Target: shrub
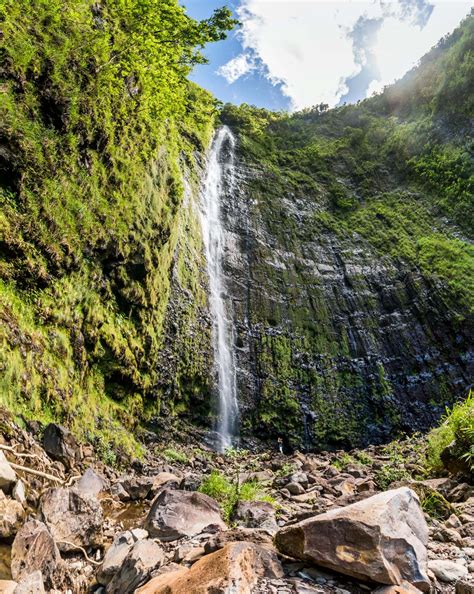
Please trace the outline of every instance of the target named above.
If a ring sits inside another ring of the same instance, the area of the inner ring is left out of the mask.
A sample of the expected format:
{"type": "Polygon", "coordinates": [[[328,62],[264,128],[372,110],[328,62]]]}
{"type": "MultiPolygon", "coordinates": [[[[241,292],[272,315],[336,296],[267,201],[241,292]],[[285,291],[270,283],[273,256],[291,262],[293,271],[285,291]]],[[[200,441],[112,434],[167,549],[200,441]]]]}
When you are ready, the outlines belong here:
{"type": "Polygon", "coordinates": [[[465,401],[455,404],[452,409],[448,410],[440,426],[429,433],[428,437],[427,460],[429,467],[435,470],[439,470],[443,468],[443,463],[441,459],[441,454],[446,447],[455,440],[456,444],[456,454],[463,463],[464,461],[471,472],[474,468],[474,394],[471,389],[465,401]]]}
{"type": "Polygon", "coordinates": [[[169,448],[164,450],[162,454],[165,459],[170,462],[175,462],[184,463],[187,461],[187,457],[185,453],[171,448],[169,448]]]}

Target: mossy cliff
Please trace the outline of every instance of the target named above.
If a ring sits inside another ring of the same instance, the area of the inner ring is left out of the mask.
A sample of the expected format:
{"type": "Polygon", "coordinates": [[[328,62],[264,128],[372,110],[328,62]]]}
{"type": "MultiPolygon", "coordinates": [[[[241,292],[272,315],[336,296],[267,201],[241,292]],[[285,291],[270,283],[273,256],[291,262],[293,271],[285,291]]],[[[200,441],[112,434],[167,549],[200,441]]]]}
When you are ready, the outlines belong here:
{"type": "Polygon", "coordinates": [[[1,0],[0,5],[0,206],[0,403],[27,418],[62,420],[81,435],[134,448],[128,432],[139,420],[159,413],[165,395],[171,406],[188,407],[188,397],[208,391],[209,333],[205,320],[199,332],[190,331],[202,316],[206,299],[200,234],[196,218],[195,202],[199,173],[196,159],[205,151],[214,130],[215,99],[186,79],[193,64],[202,60],[199,50],[204,43],[222,38],[233,23],[226,8],[216,12],[210,20],[198,22],[189,18],[176,0],[98,0],[1,0]],[[165,345],[165,326],[169,328],[171,307],[182,312],[172,329],[180,350],[180,364],[169,364],[172,382],[164,382],[165,372],[158,362],[165,345]],[[190,358],[196,352],[204,353],[201,358],[190,358]]]}
{"type": "Polygon", "coordinates": [[[238,254],[229,254],[227,269],[235,310],[243,432],[272,438],[283,434],[292,445],[341,446],[394,438],[398,433],[427,429],[453,400],[464,397],[472,377],[474,357],[472,351],[474,299],[472,144],[473,16],[423,58],[419,66],[379,96],[332,110],[323,105],[291,115],[244,106],[226,106],[221,117],[238,135],[241,195],[226,196],[227,228],[238,239],[238,254]]]}

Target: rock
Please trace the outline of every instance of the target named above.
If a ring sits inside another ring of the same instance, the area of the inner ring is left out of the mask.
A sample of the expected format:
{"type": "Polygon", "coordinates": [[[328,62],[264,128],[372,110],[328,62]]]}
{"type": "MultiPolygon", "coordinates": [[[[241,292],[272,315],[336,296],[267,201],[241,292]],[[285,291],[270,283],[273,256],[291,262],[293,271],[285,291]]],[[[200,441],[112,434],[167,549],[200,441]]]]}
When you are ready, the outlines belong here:
{"type": "Polygon", "coordinates": [[[446,559],[437,559],[435,560],[430,560],[428,564],[429,568],[440,581],[448,583],[462,579],[468,575],[468,571],[465,565],[446,559]]]}
{"type": "Polygon", "coordinates": [[[45,429],[43,437],[43,446],[48,455],[54,460],[60,461],[68,469],[75,467],[76,462],[80,460],[80,447],[73,435],[63,426],[50,423],[45,429]]]}
{"type": "Polygon", "coordinates": [[[137,590],[136,594],[197,594],[233,592],[240,594],[250,594],[260,578],[280,578],[284,575],[281,565],[275,553],[248,542],[228,543],[223,549],[199,559],[190,569],[183,568],[172,572],[165,573],[154,578],[147,584],[137,590]]]}
{"type": "Polygon", "coordinates": [[[470,581],[460,580],[456,582],[455,589],[455,594],[474,594],[474,581],[470,581]]]}
{"type": "Polygon", "coordinates": [[[127,501],[131,500],[129,495],[124,488],[121,483],[116,483],[110,487],[110,494],[114,497],[115,497],[121,501],[127,501]]]}
{"type": "Polygon", "coordinates": [[[7,580],[0,580],[0,594],[13,594],[17,586],[17,584],[15,581],[7,580]]]}
{"type": "Polygon", "coordinates": [[[11,467],[2,450],[0,450],[0,489],[6,493],[10,493],[13,486],[17,479],[15,472],[12,467],[11,467]]]}
{"type": "Polygon", "coordinates": [[[41,571],[42,575],[47,583],[49,583],[53,574],[61,560],[60,554],[52,536],[45,524],[36,520],[30,520],[24,524],[17,534],[12,547],[11,560],[11,569],[12,577],[17,581],[24,579],[30,574],[36,571],[41,571]]]}
{"type": "Polygon", "coordinates": [[[221,529],[225,529],[226,525],[222,520],[218,503],[207,495],[197,492],[189,492],[164,489],[156,498],[145,521],[144,527],[152,536],[164,541],[176,540],[184,536],[194,536],[203,531],[207,526],[214,525],[221,529]]]}
{"type": "Polygon", "coordinates": [[[291,482],[287,484],[286,484],[284,488],[292,495],[300,495],[306,492],[305,491],[305,490],[301,484],[296,482],[291,482]]]}
{"type": "Polygon", "coordinates": [[[462,527],[462,523],[456,514],[451,514],[449,518],[446,520],[445,524],[447,528],[456,529],[458,529],[462,527]]]}
{"type": "Polygon", "coordinates": [[[276,531],[277,529],[275,510],[270,503],[261,501],[239,501],[234,518],[239,524],[249,528],[263,528],[272,531],[276,531]]]}
{"type": "Polygon", "coordinates": [[[249,542],[274,551],[273,538],[272,533],[264,529],[253,529],[240,527],[236,527],[228,530],[222,531],[207,540],[204,545],[206,554],[211,553],[222,548],[231,542],[249,542]]]}
{"type": "Polygon", "coordinates": [[[23,507],[19,502],[9,498],[0,499],[0,538],[8,539],[14,536],[19,529],[25,515],[23,507]]]}
{"type": "Polygon", "coordinates": [[[101,492],[107,490],[107,481],[102,477],[96,473],[93,469],[89,467],[84,473],[79,480],[76,486],[77,490],[86,495],[90,496],[95,497],[101,492]]]}
{"type": "Polygon", "coordinates": [[[131,594],[142,584],[147,580],[152,570],[160,567],[164,560],[164,553],[161,547],[155,542],[151,540],[139,540],[133,546],[123,562],[119,570],[113,577],[106,588],[106,594],[131,594]]]}
{"type": "Polygon", "coordinates": [[[474,488],[467,483],[460,483],[453,488],[449,493],[447,497],[449,501],[454,502],[462,502],[468,500],[473,494],[474,488]]]}
{"type": "Polygon", "coordinates": [[[45,594],[43,579],[41,571],[36,571],[23,579],[16,587],[13,594],[45,594]]]}
{"type": "Polygon", "coordinates": [[[364,480],[361,482],[357,482],[356,485],[357,490],[361,493],[369,492],[373,492],[376,490],[376,486],[373,480],[364,480]]]}
{"type": "Polygon", "coordinates": [[[23,505],[27,504],[26,503],[26,494],[24,484],[21,480],[18,480],[13,488],[12,493],[13,498],[18,502],[23,505]]]}
{"type": "Polygon", "coordinates": [[[152,492],[155,494],[166,486],[167,488],[171,488],[175,489],[179,488],[182,481],[175,475],[171,473],[167,472],[161,472],[153,477],[152,492]]]}
{"type": "Polygon", "coordinates": [[[101,506],[95,498],[86,495],[74,488],[51,488],[43,495],[40,502],[40,510],[45,522],[58,545],[60,551],[67,552],[75,548],[62,541],[67,541],[73,544],[85,547],[99,545],[102,541],[102,526],[103,518],[101,506]]]}
{"type": "Polygon", "coordinates": [[[463,450],[457,442],[454,440],[440,452],[440,457],[444,467],[452,474],[456,474],[460,473],[469,476],[470,472],[470,468],[468,462],[462,458],[463,450]]]}
{"type": "Polygon", "coordinates": [[[130,499],[134,500],[138,500],[145,499],[150,494],[153,487],[154,481],[154,477],[142,476],[127,476],[120,481],[120,483],[123,488],[128,495],[130,499]]]}
{"type": "Polygon", "coordinates": [[[134,544],[139,540],[147,539],[148,535],[147,531],[138,529],[137,530],[122,532],[116,537],[106,553],[102,564],[97,574],[97,582],[103,585],[107,585],[115,574],[117,573],[134,544]]]}
{"type": "Polygon", "coordinates": [[[408,582],[404,581],[399,585],[395,585],[385,586],[378,588],[374,590],[373,594],[420,594],[421,591],[408,582]]]}
{"type": "Polygon", "coordinates": [[[405,487],[384,492],[343,508],[335,509],[281,529],[276,535],[275,542],[278,549],[283,553],[296,558],[311,562],[362,580],[370,580],[384,584],[399,584],[405,580],[424,591],[428,591],[430,586],[426,571],[428,529],[416,493],[405,487]]]}

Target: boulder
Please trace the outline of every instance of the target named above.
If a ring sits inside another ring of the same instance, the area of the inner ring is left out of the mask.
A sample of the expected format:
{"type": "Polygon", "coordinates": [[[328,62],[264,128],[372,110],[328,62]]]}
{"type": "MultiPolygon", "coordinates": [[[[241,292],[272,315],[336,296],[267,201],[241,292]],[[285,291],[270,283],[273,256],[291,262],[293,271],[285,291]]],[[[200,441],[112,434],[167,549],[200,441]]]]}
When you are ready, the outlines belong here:
{"type": "Polygon", "coordinates": [[[190,492],[164,489],[156,498],[145,521],[144,527],[152,536],[164,541],[173,541],[185,536],[193,536],[202,532],[206,527],[213,525],[224,530],[226,526],[222,520],[218,503],[207,495],[197,492],[190,492]]]}
{"type": "Polygon", "coordinates": [[[238,524],[248,528],[263,528],[272,531],[276,531],[278,527],[276,522],[275,509],[270,503],[261,501],[239,501],[234,518],[238,524]]]}
{"type": "Polygon", "coordinates": [[[410,489],[404,487],[378,494],[346,507],[335,509],[281,529],[276,535],[275,542],[278,549],[284,554],[325,567],[361,580],[370,580],[377,583],[400,585],[404,580],[427,592],[430,586],[427,574],[427,557],[426,546],[428,539],[428,528],[416,494],[410,489]]]}
{"type": "Polygon", "coordinates": [[[474,594],[474,580],[470,581],[464,580],[460,580],[456,582],[455,587],[455,594],[474,594]]]}
{"type": "Polygon", "coordinates": [[[0,593],[3,594],[14,594],[14,592],[18,584],[14,581],[8,580],[0,580],[0,593]]]}
{"type": "Polygon", "coordinates": [[[11,538],[16,534],[20,527],[25,515],[23,507],[19,502],[9,498],[0,499],[0,538],[7,539],[11,538]]]}
{"type": "Polygon", "coordinates": [[[107,585],[118,571],[122,565],[125,559],[135,543],[139,540],[147,539],[148,533],[144,530],[138,530],[122,532],[116,537],[106,553],[102,564],[97,574],[97,582],[103,585],[107,585]]]}
{"type": "Polygon", "coordinates": [[[43,447],[47,454],[54,460],[60,461],[67,468],[73,468],[80,459],[80,448],[78,443],[72,434],[63,426],[51,423],[45,429],[43,437],[43,447]]]}
{"type": "Polygon", "coordinates": [[[11,569],[12,577],[17,581],[24,579],[30,574],[36,571],[40,571],[47,582],[51,582],[51,578],[61,560],[60,554],[52,536],[45,524],[36,520],[30,520],[24,524],[17,534],[12,546],[11,559],[11,569]]]}
{"type": "Polygon", "coordinates": [[[9,493],[17,479],[15,472],[12,467],[11,467],[2,450],[0,450],[0,489],[6,493],[9,493]]]}
{"type": "Polygon", "coordinates": [[[284,488],[292,495],[300,495],[305,493],[305,490],[301,484],[296,482],[291,482],[287,484],[286,484],[284,488]]]}
{"type": "Polygon", "coordinates": [[[29,575],[24,578],[16,587],[13,594],[45,594],[43,579],[41,571],[35,571],[29,575]]]}
{"type": "Polygon", "coordinates": [[[12,493],[12,497],[18,502],[23,505],[26,504],[26,495],[24,483],[20,480],[18,480],[13,488],[12,493]]]}
{"type": "Polygon", "coordinates": [[[149,578],[151,571],[160,567],[163,562],[165,557],[162,549],[157,543],[152,540],[139,540],[133,546],[124,560],[119,570],[108,584],[106,588],[106,594],[131,594],[142,584],[149,578]]]}
{"type": "Polygon", "coordinates": [[[102,526],[103,518],[101,506],[95,498],[86,495],[74,488],[51,488],[43,495],[40,502],[40,510],[45,521],[61,552],[74,551],[74,547],[64,541],[67,541],[73,545],[86,547],[100,545],[102,541],[102,526]]]}
{"type": "Polygon", "coordinates": [[[76,486],[77,490],[84,494],[89,496],[96,497],[98,494],[107,489],[107,483],[106,479],[96,473],[92,468],[88,468],[81,477],[78,482],[76,486]]]}
{"type": "Polygon", "coordinates": [[[145,499],[151,493],[154,482],[154,477],[140,476],[127,476],[122,479],[119,484],[120,484],[131,500],[138,500],[145,499]]]}
{"type": "Polygon", "coordinates": [[[462,563],[444,559],[429,560],[428,567],[440,581],[448,583],[456,581],[466,577],[468,573],[467,567],[462,563]]]}
{"type": "Polygon", "coordinates": [[[200,559],[189,569],[184,568],[162,574],[153,579],[144,586],[138,589],[136,594],[207,594],[223,592],[235,592],[241,594],[250,594],[260,578],[278,579],[283,576],[282,567],[275,553],[251,543],[242,542],[228,544],[222,549],[200,559]]]}
{"type": "Polygon", "coordinates": [[[152,490],[153,494],[156,494],[166,486],[168,488],[179,489],[182,480],[174,474],[167,472],[161,472],[153,477],[153,481],[152,490]]]}

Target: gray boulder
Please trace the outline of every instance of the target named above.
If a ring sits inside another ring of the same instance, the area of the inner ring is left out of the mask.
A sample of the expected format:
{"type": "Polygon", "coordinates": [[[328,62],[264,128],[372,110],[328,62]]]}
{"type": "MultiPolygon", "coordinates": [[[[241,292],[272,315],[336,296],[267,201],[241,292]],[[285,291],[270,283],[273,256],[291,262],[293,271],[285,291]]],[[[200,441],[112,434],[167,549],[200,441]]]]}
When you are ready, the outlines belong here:
{"type": "Polygon", "coordinates": [[[206,527],[213,525],[219,529],[225,529],[226,526],[221,517],[219,504],[214,500],[206,495],[198,492],[190,492],[164,489],[156,498],[145,521],[144,527],[152,536],[164,541],[173,541],[185,536],[194,536],[202,532],[206,527]]]}
{"type": "Polygon", "coordinates": [[[119,570],[128,554],[136,542],[147,538],[148,534],[145,530],[136,529],[138,530],[128,531],[121,533],[116,537],[106,553],[102,564],[97,574],[97,582],[103,585],[107,585],[119,570]]]}
{"type": "Polygon", "coordinates": [[[11,538],[16,534],[20,527],[25,515],[23,507],[20,503],[15,500],[9,498],[0,499],[0,538],[7,539],[11,538]]]}
{"type": "Polygon", "coordinates": [[[383,584],[401,584],[404,580],[427,592],[430,587],[427,571],[427,557],[426,546],[428,539],[428,528],[416,494],[410,489],[404,487],[378,494],[357,503],[312,517],[282,529],[276,535],[275,542],[278,549],[286,555],[316,564],[362,580],[369,580],[383,584]]]}
{"type": "Polygon", "coordinates": [[[43,579],[41,571],[36,571],[25,577],[16,587],[13,594],[45,594],[43,579]]]}
{"type": "Polygon", "coordinates": [[[157,543],[152,540],[139,540],[133,546],[124,560],[119,570],[108,584],[106,588],[106,594],[131,594],[141,585],[147,581],[152,571],[160,567],[163,562],[165,557],[162,549],[157,543]]]}
{"type": "Polygon", "coordinates": [[[275,510],[271,504],[267,502],[257,501],[240,501],[237,506],[234,518],[238,524],[248,528],[261,528],[266,529],[271,532],[276,531],[278,527],[276,520],[275,510]]]}
{"type": "Polygon", "coordinates": [[[85,547],[100,545],[102,541],[102,530],[103,516],[101,506],[95,498],[88,496],[74,488],[51,488],[43,495],[40,502],[40,508],[43,518],[59,548],[64,553],[75,549],[73,545],[85,547]]]}
{"type": "Polygon", "coordinates": [[[2,450],[0,450],[0,489],[6,493],[10,492],[17,479],[15,472],[12,467],[11,467],[2,450]]]}
{"type": "Polygon", "coordinates": [[[68,429],[60,425],[50,423],[45,429],[43,436],[43,446],[48,455],[54,460],[60,461],[67,468],[73,468],[80,459],[80,448],[78,443],[68,429]]]}
{"type": "Polygon", "coordinates": [[[84,494],[89,496],[96,497],[98,494],[107,489],[107,483],[106,479],[96,473],[92,468],[88,468],[81,477],[78,482],[76,486],[77,490],[84,494]]]}
{"type": "Polygon", "coordinates": [[[429,560],[428,567],[440,581],[448,583],[457,581],[468,576],[468,568],[461,562],[457,562],[445,559],[429,560]]]}
{"type": "Polygon", "coordinates": [[[51,534],[45,524],[36,520],[30,520],[24,524],[17,534],[13,543],[11,555],[11,570],[13,578],[17,581],[20,581],[36,571],[40,571],[46,582],[51,583],[52,576],[61,561],[60,553],[51,534]]]}

